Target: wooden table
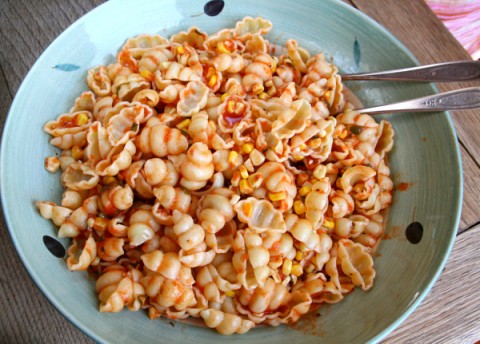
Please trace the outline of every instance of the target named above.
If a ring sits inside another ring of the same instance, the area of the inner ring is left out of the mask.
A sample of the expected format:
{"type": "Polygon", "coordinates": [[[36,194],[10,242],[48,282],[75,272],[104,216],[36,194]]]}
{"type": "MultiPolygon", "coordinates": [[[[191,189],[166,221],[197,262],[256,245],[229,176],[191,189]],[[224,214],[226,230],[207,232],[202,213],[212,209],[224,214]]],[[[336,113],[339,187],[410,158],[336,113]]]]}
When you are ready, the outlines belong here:
{"type": "MultiPolygon", "coordinates": [[[[474,343],[480,339],[480,151],[480,110],[452,112],[461,147],[464,172],[464,196],[462,217],[455,245],[446,267],[433,289],[415,312],[398,328],[385,339],[384,343],[474,343]]],[[[0,5],[0,120],[2,127],[12,100],[22,80],[36,59],[47,46],[52,41],[75,20],[104,1],[101,0],[33,0],[1,0],[0,5]]],[[[5,224],[2,217],[0,236],[0,343],[92,343],[92,341],[60,315],[45,298],[29,277],[19,259],[10,241],[5,224]]],[[[381,23],[407,46],[422,64],[471,58],[429,9],[423,0],[353,0],[348,2],[381,23]]],[[[461,87],[479,85],[478,83],[446,84],[439,85],[440,90],[444,91],[461,87]]]]}

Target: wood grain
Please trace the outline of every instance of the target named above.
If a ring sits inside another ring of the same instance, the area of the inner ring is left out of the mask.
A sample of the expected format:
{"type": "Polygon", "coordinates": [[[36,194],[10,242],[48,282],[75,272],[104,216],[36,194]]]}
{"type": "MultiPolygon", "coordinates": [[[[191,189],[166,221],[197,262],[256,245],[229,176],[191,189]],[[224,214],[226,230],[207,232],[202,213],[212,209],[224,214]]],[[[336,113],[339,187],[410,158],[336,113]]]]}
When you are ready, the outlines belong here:
{"type": "Polygon", "coordinates": [[[451,255],[445,269],[437,282],[421,304],[398,329],[392,332],[383,342],[388,343],[420,343],[425,344],[432,343],[476,343],[480,338],[480,309],[479,305],[480,293],[478,286],[480,279],[480,251],[477,246],[478,240],[480,236],[480,225],[458,236],[451,255]]]}
{"type": "MultiPolygon", "coordinates": [[[[477,287],[480,280],[478,264],[480,227],[469,228],[480,220],[480,187],[479,148],[480,137],[475,134],[480,129],[478,111],[462,111],[453,114],[461,142],[465,180],[465,197],[459,236],[448,264],[440,279],[420,307],[396,330],[383,342],[388,343],[472,343],[480,339],[479,312],[480,295],[477,287]]],[[[104,1],[100,0],[18,0],[1,0],[0,5],[0,118],[2,127],[13,96],[28,70],[48,44],[76,19],[104,1]]],[[[0,307],[0,343],[94,343],[87,337],[60,315],[49,303],[30,279],[10,242],[2,216],[0,223],[0,307]]],[[[350,0],[354,5],[384,25],[406,45],[422,63],[429,63],[468,58],[467,54],[421,0],[396,1],[390,0],[350,0]]],[[[445,90],[467,85],[443,84],[440,89],[445,90]]]]}

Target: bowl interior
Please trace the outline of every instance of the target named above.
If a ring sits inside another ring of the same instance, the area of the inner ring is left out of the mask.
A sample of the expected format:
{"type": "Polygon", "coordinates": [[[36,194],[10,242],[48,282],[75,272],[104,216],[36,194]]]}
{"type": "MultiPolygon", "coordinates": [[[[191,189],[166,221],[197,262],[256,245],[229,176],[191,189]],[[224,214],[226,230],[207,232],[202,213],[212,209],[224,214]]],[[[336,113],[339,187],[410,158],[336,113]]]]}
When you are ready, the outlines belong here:
{"type": "MultiPolygon", "coordinates": [[[[140,33],[157,33],[167,36],[194,25],[209,33],[231,26],[245,16],[262,16],[272,21],[274,26],[269,36],[270,41],[282,43],[289,38],[294,38],[312,53],[325,52],[345,72],[372,71],[412,66],[416,64],[414,57],[393,37],[377,24],[352,8],[338,1],[227,1],[223,10],[218,16],[211,17],[203,14],[204,2],[183,0],[168,1],[144,0],[138,5],[126,0],[118,0],[105,3],[79,20],[58,37],[38,60],[25,79],[13,102],[4,132],[1,150],[1,189],[4,212],[17,251],[32,277],[51,302],[69,319],[90,336],[101,342],[129,342],[210,343],[226,339],[212,330],[162,319],[150,322],[145,312],[110,314],[99,313],[93,280],[83,273],[69,273],[63,260],[53,257],[43,245],[43,235],[55,236],[56,231],[50,223],[39,216],[33,203],[38,200],[60,201],[59,174],[52,175],[43,169],[43,160],[57,151],[48,144],[49,136],[42,131],[44,123],[67,111],[77,96],[86,88],[86,71],[94,65],[110,63],[126,39],[140,33]],[[52,68],[60,65],[67,65],[73,68],[52,68]]],[[[389,332],[414,309],[430,288],[442,269],[452,245],[459,220],[462,188],[460,157],[452,122],[446,113],[406,114],[389,117],[396,132],[394,150],[389,154],[394,184],[405,183],[407,190],[397,191],[388,217],[387,240],[382,241],[375,261],[377,276],[374,287],[368,292],[355,291],[340,304],[322,307],[319,316],[309,316],[294,327],[261,327],[246,334],[228,337],[229,341],[251,343],[291,343],[300,337],[303,343],[323,342],[328,343],[377,341],[389,332]],[[409,243],[404,234],[405,229],[413,220],[423,224],[423,239],[416,245],[409,243]]],[[[367,106],[408,99],[434,93],[436,88],[429,84],[410,84],[371,82],[350,82],[348,86],[367,106]]]]}

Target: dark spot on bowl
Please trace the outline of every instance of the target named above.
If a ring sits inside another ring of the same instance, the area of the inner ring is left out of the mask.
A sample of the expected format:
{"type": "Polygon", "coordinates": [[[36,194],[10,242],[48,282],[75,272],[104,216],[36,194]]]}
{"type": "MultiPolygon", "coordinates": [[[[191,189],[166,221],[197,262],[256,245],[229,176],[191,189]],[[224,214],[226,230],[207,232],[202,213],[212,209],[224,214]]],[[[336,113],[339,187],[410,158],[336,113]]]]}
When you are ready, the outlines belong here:
{"type": "Polygon", "coordinates": [[[45,246],[50,252],[53,255],[58,258],[62,258],[64,257],[66,253],[65,249],[61,243],[57,240],[49,236],[45,235],[44,237],[43,235],[43,242],[45,246]]]}
{"type": "Polygon", "coordinates": [[[221,13],[223,9],[225,4],[223,0],[211,0],[204,5],[204,12],[209,16],[215,16],[221,13]]]}
{"type": "Polygon", "coordinates": [[[417,222],[413,222],[407,226],[405,233],[406,237],[409,242],[413,244],[417,244],[422,240],[423,234],[423,227],[421,223],[417,222]]]}
{"type": "Polygon", "coordinates": [[[356,66],[359,67],[361,60],[361,50],[359,41],[358,41],[356,36],[354,41],[353,48],[353,53],[354,61],[356,66]]]}

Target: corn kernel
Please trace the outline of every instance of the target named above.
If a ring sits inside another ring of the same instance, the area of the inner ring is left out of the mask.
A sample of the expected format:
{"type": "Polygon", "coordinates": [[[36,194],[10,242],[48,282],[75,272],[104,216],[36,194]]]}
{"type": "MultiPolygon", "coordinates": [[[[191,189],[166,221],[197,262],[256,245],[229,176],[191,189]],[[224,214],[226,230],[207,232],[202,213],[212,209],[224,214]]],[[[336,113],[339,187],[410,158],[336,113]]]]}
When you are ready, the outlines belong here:
{"type": "Polygon", "coordinates": [[[111,184],[116,182],[116,181],[115,177],[111,176],[106,176],[104,177],[103,178],[103,184],[106,185],[111,184]]]}
{"type": "Polygon", "coordinates": [[[264,86],[262,84],[258,83],[256,83],[252,88],[252,92],[255,94],[259,94],[264,91],[264,86]]]}
{"type": "Polygon", "coordinates": [[[283,192],[271,193],[273,192],[268,193],[268,196],[271,201],[278,201],[286,199],[286,195],[287,196],[285,191],[281,191],[283,192]]]}
{"type": "Polygon", "coordinates": [[[343,130],[341,134],[339,136],[340,139],[343,139],[347,137],[348,133],[346,130],[343,130]]]}
{"type": "Polygon", "coordinates": [[[209,87],[214,87],[217,81],[217,75],[214,75],[210,77],[208,84],[209,87]]]}
{"type": "Polygon", "coordinates": [[[152,81],[154,78],[154,74],[147,70],[142,70],[140,73],[142,77],[149,81],[152,81]]]}
{"type": "Polygon", "coordinates": [[[297,251],[296,253],[295,260],[300,261],[302,260],[303,256],[303,252],[301,251],[297,251]]]}
{"type": "Polygon", "coordinates": [[[271,96],[267,93],[265,92],[261,92],[258,94],[258,98],[262,100],[268,100],[270,97],[271,96]]]}
{"type": "Polygon", "coordinates": [[[303,150],[307,148],[307,145],[304,143],[303,143],[299,145],[300,150],[303,150]]]}
{"type": "Polygon", "coordinates": [[[221,101],[224,102],[225,100],[229,95],[229,93],[227,92],[225,93],[221,96],[221,101]]]}
{"type": "Polygon", "coordinates": [[[264,178],[263,177],[260,173],[254,173],[248,177],[248,181],[250,185],[254,188],[259,188],[262,183],[264,178]]]}
{"type": "Polygon", "coordinates": [[[226,42],[219,42],[216,48],[219,53],[221,53],[230,54],[231,52],[225,43],[226,42]]]}
{"type": "Polygon", "coordinates": [[[228,155],[228,163],[232,166],[237,166],[239,163],[239,156],[237,152],[235,151],[230,151],[228,155]]]}
{"type": "Polygon", "coordinates": [[[316,148],[320,146],[322,143],[322,139],[320,138],[316,138],[318,139],[313,139],[308,142],[308,146],[312,148],[316,148]]]}
{"type": "Polygon", "coordinates": [[[75,123],[77,126],[81,126],[87,124],[89,120],[89,117],[84,113],[80,113],[75,116],[75,123]]]}
{"type": "Polygon", "coordinates": [[[296,178],[296,182],[298,186],[302,186],[309,178],[308,174],[304,173],[299,173],[296,178]]]}
{"type": "Polygon", "coordinates": [[[227,297],[233,297],[231,298],[235,297],[235,291],[226,291],[225,294],[227,297]]]}
{"type": "Polygon", "coordinates": [[[236,170],[233,174],[231,179],[230,182],[233,187],[238,187],[239,185],[240,180],[242,180],[239,172],[237,171],[236,170]]]}
{"type": "Polygon", "coordinates": [[[299,192],[300,196],[304,197],[311,192],[311,188],[307,186],[304,186],[300,188],[299,192]]]}
{"type": "Polygon", "coordinates": [[[292,261],[289,259],[285,259],[283,264],[282,267],[282,274],[286,276],[290,274],[292,270],[292,261]]]}
{"type": "Polygon", "coordinates": [[[237,102],[235,105],[234,113],[238,115],[243,113],[245,109],[245,104],[241,102],[237,102]]]}
{"type": "Polygon", "coordinates": [[[332,92],[330,91],[326,91],[328,92],[325,92],[324,96],[326,99],[330,99],[332,94],[332,92]]]}
{"type": "Polygon", "coordinates": [[[244,167],[243,165],[239,167],[239,171],[241,176],[243,179],[247,179],[249,175],[249,174],[245,166],[244,167]]]}
{"type": "Polygon", "coordinates": [[[249,154],[253,151],[254,147],[255,146],[251,143],[247,143],[242,146],[242,151],[247,154],[249,154]]]}
{"type": "Polygon", "coordinates": [[[291,274],[298,277],[302,275],[303,273],[303,269],[301,265],[299,264],[293,264],[291,270],[291,274]]]}
{"type": "Polygon", "coordinates": [[[329,220],[326,218],[325,218],[322,225],[328,229],[333,229],[334,227],[334,222],[329,220]]]}
{"type": "Polygon", "coordinates": [[[179,123],[178,123],[176,127],[180,130],[187,129],[191,122],[191,119],[188,118],[183,120],[179,123]]]}
{"type": "Polygon", "coordinates": [[[271,71],[272,69],[272,73],[275,73],[277,66],[278,62],[278,58],[275,56],[274,58],[273,56],[273,61],[271,71]]]}
{"type": "Polygon", "coordinates": [[[317,179],[321,179],[325,177],[326,175],[326,166],[324,165],[319,165],[314,169],[313,174],[313,176],[317,179]]]}
{"type": "Polygon", "coordinates": [[[304,159],[304,156],[300,155],[292,155],[293,160],[296,161],[300,161],[304,159]]]}
{"type": "Polygon", "coordinates": [[[79,160],[83,158],[83,151],[80,147],[76,146],[73,146],[71,152],[73,158],[77,160],[79,160]]]}
{"type": "Polygon", "coordinates": [[[251,203],[244,203],[243,207],[243,211],[246,217],[251,217],[253,212],[253,207],[251,203]]]}
{"type": "Polygon", "coordinates": [[[233,114],[235,109],[235,101],[231,100],[230,99],[227,103],[227,113],[233,114]]]}
{"type": "Polygon", "coordinates": [[[185,48],[183,46],[179,46],[176,48],[177,54],[181,55],[185,53],[185,48]]]}
{"type": "Polygon", "coordinates": [[[92,228],[97,231],[101,231],[102,232],[106,230],[108,226],[109,222],[106,218],[98,217],[96,217],[93,223],[92,228]]]}
{"type": "Polygon", "coordinates": [[[241,179],[239,183],[240,192],[244,194],[249,194],[253,193],[254,189],[249,184],[247,179],[241,179]]]}
{"type": "Polygon", "coordinates": [[[299,200],[296,200],[294,203],[294,210],[297,215],[301,215],[305,213],[306,212],[306,208],[303,202],[299,200]]]}
{"type": "Polygon", "coordinates": [[[244,165],[248,172],[252,173],[256,170],[255,169],[250,158],[248,158],[244,163],[244,165]]]}

